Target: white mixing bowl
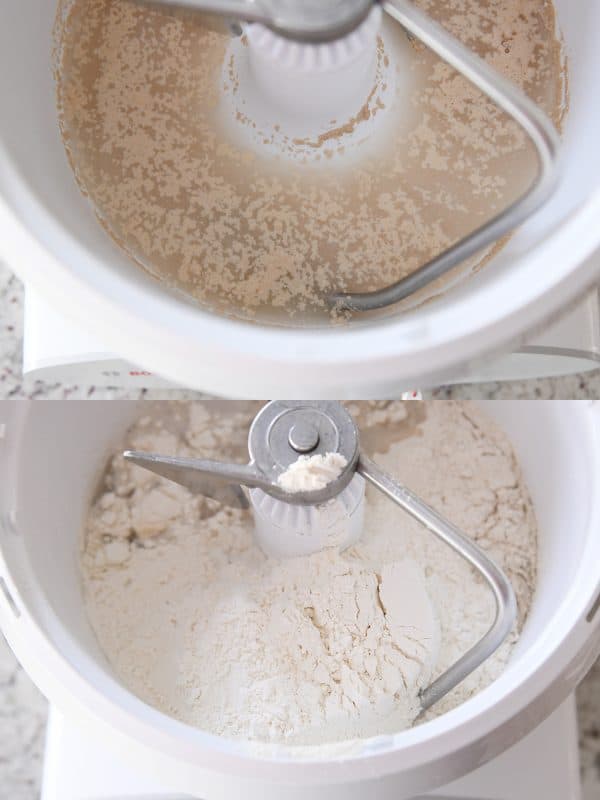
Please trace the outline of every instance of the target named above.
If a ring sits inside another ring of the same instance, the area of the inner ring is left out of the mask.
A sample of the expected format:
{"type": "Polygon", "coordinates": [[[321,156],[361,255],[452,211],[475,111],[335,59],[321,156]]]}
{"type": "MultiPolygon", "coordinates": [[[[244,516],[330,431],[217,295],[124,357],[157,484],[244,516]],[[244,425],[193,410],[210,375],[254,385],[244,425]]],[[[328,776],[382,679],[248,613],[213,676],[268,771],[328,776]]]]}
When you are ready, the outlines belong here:
{"type": "Polygon", "coordinates": [[[387,396],[403,388],[441,382],[459,369],[465,375],[482,356],[520,337],[586,288],[597,276],[596,265],[587,259],[600,244],[600,110],[596,90],[600,66],[600,0],[555,0],[570,67],[570,111],[564,137],[563,183],[553,201],[520,231],[486,269],[418,310],[384,320],[341,328],[311,330],[281,329],[220,318],[167,291],[135,265],[116,246],[98,224],[90,206],[77,189],[58,131],[51,54],[55,4],[47,0],[21,0],[3,5],[0,38],[0,252],[10,265],[58,310],[94,335],[120,356],[183,385],[225,396],[326,398],[387,396]]]}
{"type": "Polygon", "coordinates": [[[142,703],[115,679],[85,617],[78,565],[80,533],[88,505],[109,452],[140,408],[131,403],[79,403],[0,404],[0,423],[6,423],[0,451],[0,624],[20,660],[49,700],[104,748],[116,748],[132,766],[176,791],[211,800],[234,797],[269,798],[362,799],[366,797],[399,800],[430,790],[477,768],[526,735],[565,699],[592,664],[600,647],[600,405],[568,403],[495,403],[484,406],[506,431],[516,446],[533,499],[540,528],[539,581],[530,615],[508,667],[496,682],[456,709],[417,728],[297,761],[284,747],[273,747],[268,755],[258,756],[245,742],[225,740],[177,722],[142,703]]]}

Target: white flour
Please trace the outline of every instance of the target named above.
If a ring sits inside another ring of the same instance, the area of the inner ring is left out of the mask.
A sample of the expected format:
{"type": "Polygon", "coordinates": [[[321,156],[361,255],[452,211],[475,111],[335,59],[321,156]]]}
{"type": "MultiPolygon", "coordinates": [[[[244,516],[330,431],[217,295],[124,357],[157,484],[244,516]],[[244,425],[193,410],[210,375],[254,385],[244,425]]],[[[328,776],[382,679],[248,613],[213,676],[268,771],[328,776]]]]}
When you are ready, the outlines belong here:
{"type": "Polygon", "coordinates": [[[324,455],[301,456],[286,469],[278,478],[278,483],[285,491],[290,493],[323,489],[338,477],[348,462],[343,455],[336,453],[328,453],[324,455]]]}
{"type": "MultiPolygon", "coordinates": [[[[266,558],[253,542],[250,512],[227,509],[114,457],[104,491],[90,512],[81,560],[88,614],[102,648],[122,682],[145,701],[183,721],[220,735],[305,746],[397,731],[412,724],[419,711],[417,693],[479,638],[492,621],[493,601],[487,587],[461,559],[377,492],[368,490],[365,531],[359,544],[340,554],[333,548],[315,555],[283,561],[266,558]]],[[[375,459],[475,538],[507,572],[518,594],[520,626],[529,608],[536,574],[536,531],[530,501],[509,443],[491,422],[469,404],[450,403],[354,404],[366,448],[389,449],[375,459]]],[[[173,433],[148,418],[131,431],[125,446],[173,454],[213,457],[241,457],[251,413],[223,416],[200,405],[180,405],[168,414],[173,433]]],[[[439,714],[479,691],[502,672],[517,637],[516,630],[494,656],[428,714],[439,714]]]]}

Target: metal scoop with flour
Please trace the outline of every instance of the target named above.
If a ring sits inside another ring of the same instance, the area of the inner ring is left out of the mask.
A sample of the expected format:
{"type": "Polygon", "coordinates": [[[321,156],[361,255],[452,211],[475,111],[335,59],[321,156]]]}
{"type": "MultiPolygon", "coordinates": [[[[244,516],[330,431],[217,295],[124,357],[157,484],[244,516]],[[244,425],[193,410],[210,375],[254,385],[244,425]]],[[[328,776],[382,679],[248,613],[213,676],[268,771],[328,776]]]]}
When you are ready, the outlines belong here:
{"type": "Polygon", "coordinates": [[[487,634],[421,693],[422,710],[428,709],[461,682],[498,648],[512,628],[516,617],[516,599],[511,584],[500,568],[467,536],[407,488],[399,483],[361,452],[357,426],[345,408],[337,402],[303,401],[276,401],[268,404],[259,412],[250,429],[248,445],[250,462],[246,465],[128,451],[124,455],[127,460],[188,488],[235,507],[253,507],[258,542],[266,552],[279,557],[302,555],[328,546],[349,547],[361,534],[365,481],[371,484],[471,564],[489,585],[495,600],[495,619],[487,634]],[[285,491],[279,483],[280,476],[302,456],[325,455],[333,453],[343,456],[337,462],[343,464],[334,478],[322,488],[294,492],[285,491]],[[249,503],[242,486],[249,490],[249,503]]]}

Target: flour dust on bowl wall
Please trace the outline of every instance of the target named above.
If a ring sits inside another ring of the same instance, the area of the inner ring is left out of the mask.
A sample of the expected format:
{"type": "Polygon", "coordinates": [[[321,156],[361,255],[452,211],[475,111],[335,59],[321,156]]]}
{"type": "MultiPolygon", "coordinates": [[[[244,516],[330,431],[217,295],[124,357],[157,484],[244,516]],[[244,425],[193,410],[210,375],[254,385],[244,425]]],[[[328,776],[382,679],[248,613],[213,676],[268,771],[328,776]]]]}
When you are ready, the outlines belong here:
{"type": "Polygon", "coordinates": [[[230,396],[297,396],[299,368],[305,396],[383,395],[403,383],[429,381],[522,333],[590,283],[594,268],[582,264],[598,244],[597,227],[588,223],[596,210],[598,113],[591,94],[597,70],[600,5],[524,0],[363,4],[365,13],[335,35],[318,27],[318,4],[302,21],[315,23],[301,34],[282,18],[231,25],[175,4],[63,0],[57,5],[27,0],[9,9],[2,35],[2,91],[6,105],[0,126],[3,244],[7,260],[59,310],[81,321],[118,354],[184,384],[230,396]],[[11,68],[22,51],[36,54],[16,76],[11,68]],[[444,61],[468,73],[484,92],[444,61]],[[484,235],[468,237],[495,219],[484,235]]]}
{"type": "Polygon", "coordinates": [[[593,489],[598,476],[598,406],[578,404],[359,402],[240,403],[208,401],[192,403],[66,403],[2,406],[5,435],[0,457],[8,479],[2,486],[1,574],[14,605],[0,604],[2,627],[26,669],[59,710],[75,712],[106,746],[125,750],[133,768],[151,771],[164,786],[210,800],[248,790],[259,796],[361,797],[371,789],[386,798],[411,798],[467,773],[516,742],[558,706],[585,673],[600,649],[599,617],[590,613],[599,594],[598,504],[593,489]]]}

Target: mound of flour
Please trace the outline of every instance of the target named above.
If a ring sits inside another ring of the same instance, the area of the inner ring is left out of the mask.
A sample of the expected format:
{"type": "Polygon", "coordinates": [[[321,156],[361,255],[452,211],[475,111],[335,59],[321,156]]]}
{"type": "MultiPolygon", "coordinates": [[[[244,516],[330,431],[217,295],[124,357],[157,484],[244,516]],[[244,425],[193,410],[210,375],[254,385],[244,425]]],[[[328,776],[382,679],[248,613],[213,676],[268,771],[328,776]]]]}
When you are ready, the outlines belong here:
{"type": "MultiPolygon", "coordinates": [[[[81,556],[87,611],[100,644],[119,679],[142,699],[181,720],[220,735],[258,741],[309,745],[393,732],[411,725],[419,713],[418,692],[481,636],[493,618],[493,602],[488,589],[465,562],[375,491],[367,493],[366,530],[358,545],[341,554],[333,548],[307,557],[281,561],[268,558],[254,544],[250,512],[225,508],[114,457],[108,469],[102,491],[90,510],[81,556]]],[[[365,441],[385,439],[387,451],[376,456],[377,461],[473,536],[507,571],[519,596],[520,624],[528,610],[535,581],[536,533],[531,505],[510,445],[496,427],[471,405],[442,403],[353,404],[365,441]]],[[[124,446],[173,454],[224,457],[241,457],[253,409],[231,415],[200,404],[180,405],[167,415],[168,424],[149,416],[133,427],[124,446]]],[[[502,671],[517,637],[517,629],[498,652],[428,714],[442,713],[484,687],[502,671]]]]}

